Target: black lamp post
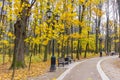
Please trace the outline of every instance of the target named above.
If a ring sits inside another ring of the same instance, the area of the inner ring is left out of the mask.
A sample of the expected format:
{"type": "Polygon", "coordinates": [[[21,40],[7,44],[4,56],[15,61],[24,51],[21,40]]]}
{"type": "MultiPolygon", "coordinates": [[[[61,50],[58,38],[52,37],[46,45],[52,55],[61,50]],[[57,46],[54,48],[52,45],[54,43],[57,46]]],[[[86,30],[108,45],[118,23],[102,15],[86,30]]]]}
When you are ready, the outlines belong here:
{"type": "MultiPolygon", "coordinates": [[[[51,63],[50,72],[52,72],[56,70],[56,57],[54,55],[54,38],[52,41],[52,50],[51,63]]],[[[49,20],[53,15],[51,10],[49,8],[47,12],[46,13],[49,20]]],[[[55,18],[58,23],[59,17],[59,15],[55,15],[55,18]]],[[[53,29],[54,31],[54,27],[53,25],[53,29]]],[[[48,26],[49,26],[49,25],[48,24],[48,26]]],[[[54,33],[53,32],[53,34],[54,34],[54,33]]]]}
{"type": "MultiPolygon", "coordinates": [[[[56,70],[56,57],[54,55],[54,38],[52,41],[52,54],[51,61],[51,65],[50,70],[51,72],[56,70]]],[[[58,14],[54,16],[56,21],[58,22],[59,18],[59,15],[58,14]]],[[[54,27],[53,25],[53,29],[54,31],[54,27]]],[[[54,33],[53,34],[54,36],[54,33]]]]}
{"type": "MultiPolygon", "coordinates": [[[[51,61],[51,65],[50,70],[51,72],[56,70],[56,57],[54,55],[54,38],[52,41],[52,54],[51,61]]],[[[59,17],[58,13],[56,16],[55,14],[55,18],[58,23],[59,17]]],[[[53,29],[54,31],[54,27],[53,25],[53,29]]],[[[54,34],[54,33],[53,32],[53,34],[54,34]]]]}

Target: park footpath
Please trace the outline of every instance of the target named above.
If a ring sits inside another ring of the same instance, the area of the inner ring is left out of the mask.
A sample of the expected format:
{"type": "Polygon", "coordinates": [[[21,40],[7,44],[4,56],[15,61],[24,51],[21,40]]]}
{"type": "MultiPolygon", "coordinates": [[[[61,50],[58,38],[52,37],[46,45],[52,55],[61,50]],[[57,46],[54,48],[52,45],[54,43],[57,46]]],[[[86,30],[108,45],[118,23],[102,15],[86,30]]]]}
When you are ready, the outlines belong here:
{"type": "Polygon", "coordinates": [[[57,67],[57,70],[53,72],[49,72],[49,70],[43,75],[36,77],[28,78],[28,80],[120,80],[120,59],[118,57],[114,56],[109,56],[105,57],[100,57],[89,59],[85,59],[78,61],[70,63],[72,64],[67,65],[66,64],[63,68],[62,65],[59,67],[57,67]]]}
{"type": "Polygon", "coordinates": [[[106,75],[107,77],[108,75],[109,80],[120,80],[120,58],[117,57],[119,56],[111,58],[110,58],[103,61],[102,60],[101,67],[102,69],[106,75]]]}

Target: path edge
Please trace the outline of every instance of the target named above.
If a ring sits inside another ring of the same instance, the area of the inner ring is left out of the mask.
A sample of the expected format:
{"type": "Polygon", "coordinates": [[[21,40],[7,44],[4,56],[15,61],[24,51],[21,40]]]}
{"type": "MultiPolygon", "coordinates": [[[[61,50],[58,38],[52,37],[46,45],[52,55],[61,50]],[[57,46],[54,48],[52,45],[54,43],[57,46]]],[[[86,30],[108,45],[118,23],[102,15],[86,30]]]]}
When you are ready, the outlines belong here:
{"type": "Polygon", "coordinates": [[[97,64],[97,69],[102,79],[103,80],[110,80],[103,70],[102,71],[101,62],[102,62],[107,59],[108,59],[110,58],[106,58],[99,60],[99,62],[97,64]]]}

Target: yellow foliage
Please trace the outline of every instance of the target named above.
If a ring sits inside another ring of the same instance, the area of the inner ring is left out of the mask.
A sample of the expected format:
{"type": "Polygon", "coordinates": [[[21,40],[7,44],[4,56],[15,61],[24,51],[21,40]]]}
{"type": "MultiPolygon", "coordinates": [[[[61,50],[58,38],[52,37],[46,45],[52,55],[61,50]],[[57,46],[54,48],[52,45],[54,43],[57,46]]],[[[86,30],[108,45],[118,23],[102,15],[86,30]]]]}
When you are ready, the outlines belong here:
{"type": "Polygon", "coordinates": [[[86,0],[79,0],[80,3],[84,3],[86,0]]]}
{"type": "Polygon", "coordinates": [[[40,37],[36,37],[38,38],[32,38],[32,43],[35,44],[40,44],[41,42],[40,41],[40,37]]]}
{"type": "Polygon", "coordinates": [[[103,11],[97,8],[92,8],[92,9],[95,13],[96,15],[101,17],[104,13],[103,11]]]}
{"type": "Polygon", "coordinates": [[[2,0],[0,3],[0,7],[2,7],[2,0]]]}
{"type": "Polygon", "coordinates": [[[75,38],[78,39],[82,37],[79,33],[74,33],[70,35],[71,38],[75,38]]]}
{"type": "Polygon", "coordinates": [[[71,21],[73,22],[72,23],[75,25],[80,25],[80,21],[76,19],[71,21]]]}
{"type": "Polygon", "coordinates": [[[0,43],[3,44],[8,45],[9,44],[8,40],[1,40],[0,43]]]}
{"type": "Polygon", "coordinates": [[[73,45],[76,47],[77,47],[78,41],[73,41],[73,45]]]}
{"type": "Polygon", "coordinates": [[[118,41],[119,43],[119,39],[115,40],[112,41],[117,43],[118,41]]]}
{"type": "Polygon", "coordinates": [[[51,79],[54,80],[58,80],[55,78],[51,79]]]}
{"type": "Polygon", "coordinates": [[[69,37],[68,35],[64,35],[64,41],[67,41],[69,37]]]}
{"type": "Polygon", "coordinates": [[[38,35],[41,33],[41,29],[38,25],[37,27],[36,25],[35,34],[39,34],[38,35]]]}
{"type": "Polygon", "coordinates": [[[92,1],[90,0],[86,2],[88,3],[85,4],[86,7],[89,7],[92,3],[92,1]]]}
{"type": "Polygon", "coordinates": [[[47,45],[49,40],[50,39],[47,39],[42,42],[43,45],[47,45]]]}
{"type": "Polygon", "coordinates": [[[7,34],[9,37],[13,37],[15,35],[13,33],[9,32],[7,34]]]}

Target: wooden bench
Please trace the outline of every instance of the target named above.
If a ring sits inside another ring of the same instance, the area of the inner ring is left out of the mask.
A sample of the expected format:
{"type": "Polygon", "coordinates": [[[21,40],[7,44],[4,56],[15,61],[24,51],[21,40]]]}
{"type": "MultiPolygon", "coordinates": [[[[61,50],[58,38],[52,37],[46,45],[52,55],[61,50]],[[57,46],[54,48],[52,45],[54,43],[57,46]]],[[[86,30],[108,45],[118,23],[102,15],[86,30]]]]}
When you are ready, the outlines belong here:
{"type": "Polygon", "coordinates": [[[68,58],[66,60],[70,63],[72,63],[72,61],[76,61],[72,59],[71,56],[67,56],[66,58],[68,58]]]}
{"type": "Polygon", "coordinates": [[[74,60],[70,57],[72,56],[68,56],[70,64],[72,61],[74,60]]]}
{"type": "Polygon", "coordinates": [[[63,66],[63,68],[65,64],[68,64],[68,61],[65,60],[65,58],[58,58],[58,68],[61,63],[63,66]]]}

